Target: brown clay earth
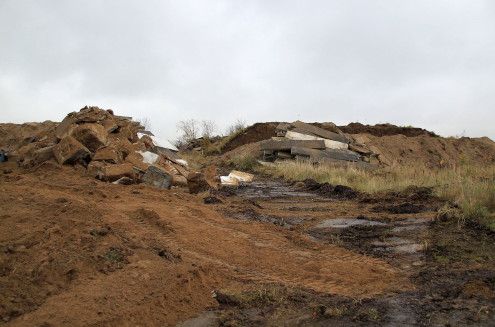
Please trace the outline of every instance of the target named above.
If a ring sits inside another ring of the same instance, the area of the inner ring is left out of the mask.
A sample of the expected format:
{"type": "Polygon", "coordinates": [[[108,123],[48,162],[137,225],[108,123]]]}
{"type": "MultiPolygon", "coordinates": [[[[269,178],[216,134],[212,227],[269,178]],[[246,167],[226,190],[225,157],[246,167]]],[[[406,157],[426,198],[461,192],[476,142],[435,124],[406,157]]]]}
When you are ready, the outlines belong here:
{"type": "MultiPolygon", "coordinates": [[[[492,326],[495,319],[495,291],[494,234],[481,226],[434,219],[443,201],[432,196],[430,189],[411,187],[400,193],[389,192],[375,195],[359,194],[348,188],[306,181],[292,185],[258,175],[254,183],[232,190],[190,195],[184,189],[160,190],[144,185],[114,185],[88,177],[83,166],[60,166],[52,160],[29,170],[20,169],[12,158],[0,166],[0,311],[0,325],[13,326],[259,326],[432,326],[459,325],[492,326]]],[[[31,135],[41,135],[55,126],[50,122],[38,130],[36,123],[25,126],[2,125],[3,140],[10,139],[14,149],[28,142],[31,135]]],[[[472,141],[459,139],[444,147],[453,152],[465,148],[477,153],[472,141]]],[[[415,152],[430,136],[420,135],[407,144],[415,152]]],[[[493,142],[480,140],[481,144],[489,150],[493,142]]]]}
{"type": "MultiPolygon", "coordinates": [[[[437,136],[432,132],[419,128],[400,127],[389,124],[380,124],[372,126],[352,123],[345,126],[338,126],[341,130],[358,143],[366,145],[374,152],[380,155],[380,160],[385,166],[404,165],[411,165],[431,167],[438,167],[442,164],[447,166],[451,166],[469,163],[476,164],[490,164],[495,162],[495,142],[486,137],[478,138],[461,137],[457,138],[446,138],[437,136]]],[[[222,151],[222,155],[218,158],[217,162],[227,162],[234,156],[249,154],[259,158],[262,153],[257,142],[273,137],[278,123],[257,123],[247,129],[231,140],[222,151]]],[[[324,129],[326,124],[312,123],[324,129]]]]}
{"type": "Polygon", "coordinates": [[[431,223],[435,209],[442,202],[430,196],[427,190],[413,188],[404,193],[375,198],[361,195],[351,200],[342,199],[340,188],[322,186],[309,181],[293,185],[262,178],[235,191],[212,194],[222,203],[205,204],[203,198],[208,194],[193,196],[179,189],[161,190],[142,185],[129,186],[109,184],[86,177],[84,167],[61,166],[51,161],[29,171],[19,169],[13,161],[2,164],[0,206],[2,228],[0,232],[0,313],[3,324],[10,326],[171,326],[194,316],[198,318],[184,322],[181,326],[249,326],[408,325],[475,324],[488,327],[494,319],[495,273],[493,262],[493,236],[475,226],[458,229],[455,223],[431,223]],[[217,292],[217,300],[212,297],[212,290],[217,292]]]}

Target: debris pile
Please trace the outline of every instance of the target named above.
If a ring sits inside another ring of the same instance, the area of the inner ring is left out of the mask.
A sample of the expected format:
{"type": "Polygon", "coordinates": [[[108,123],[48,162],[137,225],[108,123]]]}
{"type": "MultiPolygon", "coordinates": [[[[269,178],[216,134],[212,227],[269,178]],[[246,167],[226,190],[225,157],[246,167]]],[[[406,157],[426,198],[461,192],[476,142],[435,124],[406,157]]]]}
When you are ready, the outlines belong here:
{"type": "Polygon", "coordinates": [[[87,168],[87,174],[98,179],[119,184],[126,184],[143,183],[160,188],[169,188],[173,186],[187,186],[192,194],[208,189],[210,186],[204,173],[192,171],[187,165],[177,154],[178,149],[168,141],[156,137],[138,122],[134,121],[129,117],[114,115],[113,110],[104,110],[97,107],[86,107],[77,112],[69,113],[53,132],[47,134],[43,137],[24,146],[18,152],[18,160],[21,168],[29,168],[37,166],[53,158],[61,165],[72,165],[79,164],[87,168]]]}
{"type": "Polygon", "coordinates": [[[260,147],[263,152],[263,160],[268,161],[293,160],[294,159],[314,162],[315,163],[333,163],[345,165],[351,164],[359,168],[377,168],[371,162],[374,158],[378,163],[378,155],[363,144],[359,144],[351,137],[344,134],[338,127],[333,124],[329,123],[324,124],[325,129],[299,121],[291,123],[280,123],[276,129],[276,137],[260,142],[260,147]]]}

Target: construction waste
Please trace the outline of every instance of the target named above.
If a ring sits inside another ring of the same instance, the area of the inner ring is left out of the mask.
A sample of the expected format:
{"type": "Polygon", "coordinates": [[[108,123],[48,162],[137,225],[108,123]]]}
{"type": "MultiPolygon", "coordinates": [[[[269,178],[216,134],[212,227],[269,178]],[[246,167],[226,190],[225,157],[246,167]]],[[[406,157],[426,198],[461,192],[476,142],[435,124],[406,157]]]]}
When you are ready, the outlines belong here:
{"type": "Polygon", "coordinates": [[[114,115],[113,111],[87,106],[76,112],[69,113],[53,132],[47,133],[19,149],[18,154],[18,161],[20,166],[27,169],[37,166],[51,159],[55,159],[60,165],[74,165],[79,164],[87,168],[87,174],[100,180],[120,184],[129,184],[142,183],[159,188],[169,189],[173,186],[181,186],[189,188],[190,193],[196,193],[213,188],[218,188],[221,184],[215,167],[210,167],[201,172],[191,170],[185,161],[178,156],[176,147],[166,140],[156,137],[137,122],[128,117],[114,115]]]}
{"type": "Polygon", "coordinates": [[[358,143],[351,137],[344,134],[336,125],[329,123],[325,123],[325,129],[299,121],[291,123],[280,123],[276,129],[276,135],[269,140],[260,141],[260,147],[263,152],[263,161],[301,160],[316,163],[330,163],[344,165],[351,165],[357,168],[370,169],[378,168],[370,162],[374,159],[377,161],[378,155],[364,145],[358,143]]]}

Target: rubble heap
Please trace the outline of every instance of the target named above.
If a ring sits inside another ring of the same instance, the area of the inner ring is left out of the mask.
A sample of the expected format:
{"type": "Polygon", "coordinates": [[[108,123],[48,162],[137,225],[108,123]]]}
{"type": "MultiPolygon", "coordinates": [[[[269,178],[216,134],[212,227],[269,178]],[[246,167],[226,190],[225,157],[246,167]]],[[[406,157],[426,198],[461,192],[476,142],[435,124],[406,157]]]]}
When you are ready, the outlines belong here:
{"type": "Polygon", "coordinates": [[[316,163],[331,163],[345,165],[352,165],[358,168],[374,169],[376,166],[370,162],[374,161],[379,162],[378,155],[363,144],[359,144],[351,137],[346,135],[335,125],[331,123],[325,123],[323,128],[299,121],[291,123],[280,123],[276,129],[276,136],[264,141],[260,141],[260,147],[263,152],[263,160],[268,161],[293,160],[295,159],[299,160],[310,161],[316,163]]]}
{"type": "Polygon", "coordinates": [[[192,171],[187,165],[176,153],[177,149],[167,141],[157,138],[137,122],[132,121],[132,117],[116,116],[112,110],[104,110],[97,107],[85,107],[78,112],[69,113],[56,129],[33,142],[18,150],[18,160],[21,168],[30,168],[54,158],[60,165],[74,165],[79,164],[87,168],[88,175],[102,180],[119,184],[129,184],[142,183],[168,189],[172,186],[187,186],[191,193],[196,193],[219,185],[211,170],[208,176],[204,173],[192,171]]]}

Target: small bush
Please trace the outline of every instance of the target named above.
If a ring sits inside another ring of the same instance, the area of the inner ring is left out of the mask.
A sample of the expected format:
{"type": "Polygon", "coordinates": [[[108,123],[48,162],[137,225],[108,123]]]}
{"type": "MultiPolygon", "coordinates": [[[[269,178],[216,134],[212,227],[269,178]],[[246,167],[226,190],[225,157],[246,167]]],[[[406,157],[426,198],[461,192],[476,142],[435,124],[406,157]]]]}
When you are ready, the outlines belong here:
{"type": "Polygon", "coordinates": [[[249,155],[244,155],[246,156],[238,156],[234,157],[231,161],[231,165],[235,167],[237,169],[247,171],[252,171],[257,167],[260,165],[257,159],[253,156],[249,155]]]}

